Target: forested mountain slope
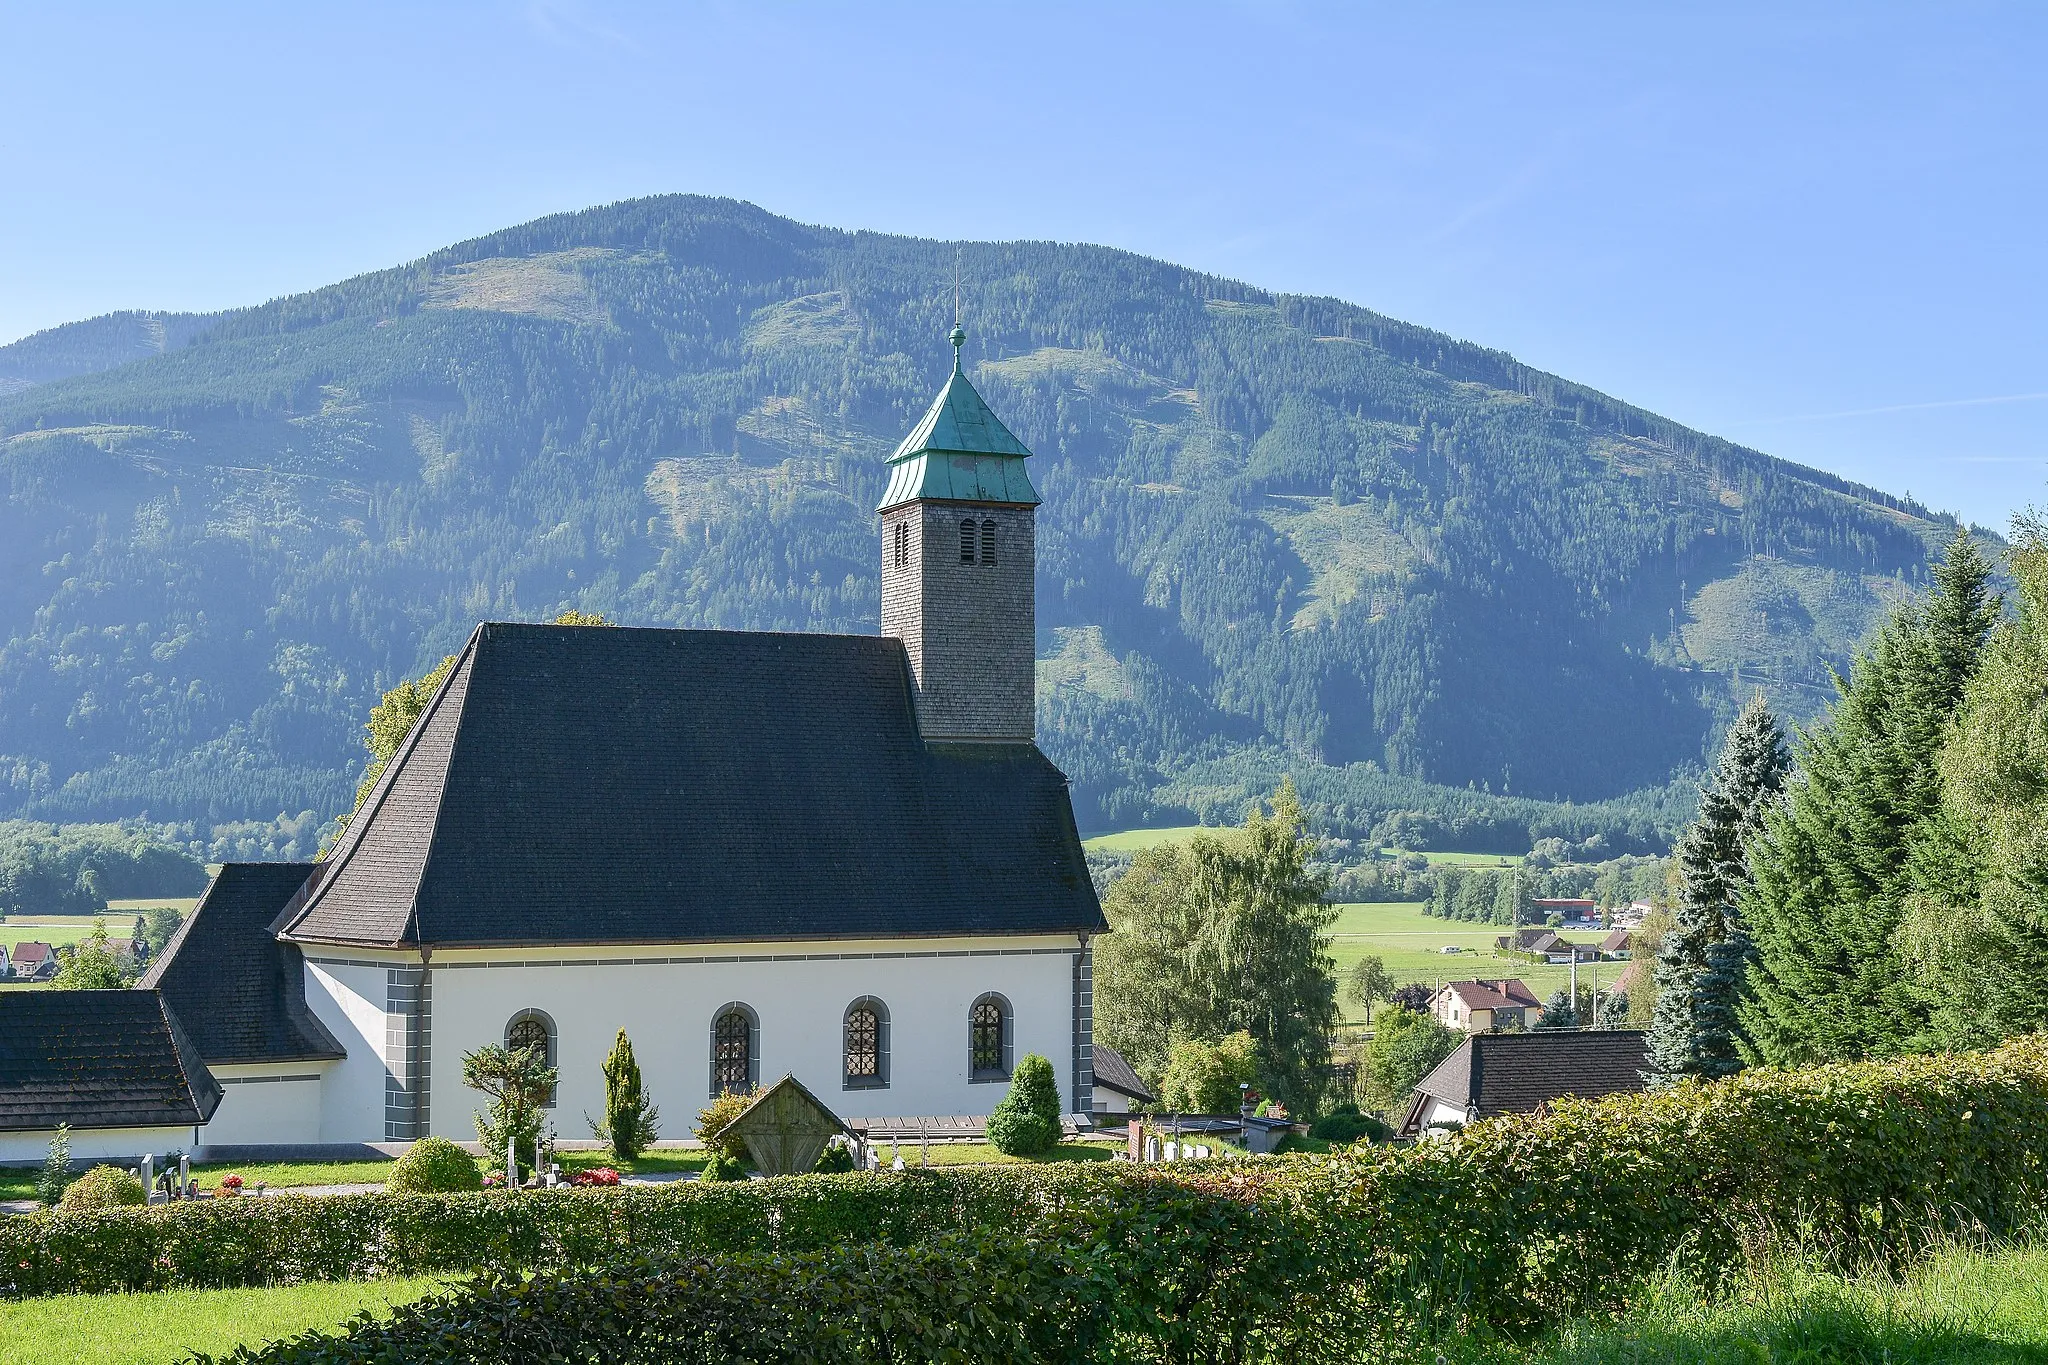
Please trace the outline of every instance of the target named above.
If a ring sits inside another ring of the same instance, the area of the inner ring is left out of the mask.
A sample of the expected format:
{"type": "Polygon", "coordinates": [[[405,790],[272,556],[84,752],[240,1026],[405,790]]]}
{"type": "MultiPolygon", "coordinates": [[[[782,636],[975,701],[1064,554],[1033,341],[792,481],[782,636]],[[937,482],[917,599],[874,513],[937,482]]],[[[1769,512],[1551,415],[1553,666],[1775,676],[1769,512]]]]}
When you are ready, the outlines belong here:
{"type": "MultiPolygon", "coordinates": [[[[124,314],[0,347],[0,663],[0,815],[218,821],[342,807],[360,764],[361,719],[378,689],[451,651],[479,618],[540,618],[570,605],[638,624],[872,632],[878,621],[876,503],[886,453],[930,401],[948,366],[955,245],[799,225],[735,202],[668,196],[548,218],[305,295],[215,316],[124,314]]],[[[1886,601],[1917,583],[1945,521],[1914,504],[1730,445],[1485,350],[1333,300],[1282,296],[1099,246],[967,243],[959,249],[972,377],[1039,458],[1041,742],[1073,777],[1083,826],[1129,823],[1185,810],[1232,817],[1245,795],[1290,768],[1330,830],[1362,838],[1389,810],[1422,809],[1522,836],[1670,826],[1670,801],[1560,809],[1666,784],[1759,678],[1787,712],[1805,713],[1886,601]]]]}

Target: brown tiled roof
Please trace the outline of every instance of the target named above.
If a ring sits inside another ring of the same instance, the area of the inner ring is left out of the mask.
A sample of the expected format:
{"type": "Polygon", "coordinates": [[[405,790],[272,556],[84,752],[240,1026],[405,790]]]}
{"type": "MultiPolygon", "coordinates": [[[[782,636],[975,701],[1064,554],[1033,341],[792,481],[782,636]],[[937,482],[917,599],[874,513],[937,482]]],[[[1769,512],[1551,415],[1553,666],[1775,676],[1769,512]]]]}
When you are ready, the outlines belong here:
{"type": "Polygon", "coordinates": [[[39,963],[51,957],[53,952],[52,945],[37,941],[16,943],[13,954],[13,961],[18,965],[39,963]]]}
{"type": "Polygon", "coordinates": [[[230,863],[223,866],[138,984],[161,990],[208,1063],[301,1061],[345,1056],[339,1043],[311,1012],[305,1001],[303,964],[299,947],[279,942],[269,926],[304,883],[315,865],[306,863],[230,863]]]}
{"type": "Polygon", "coordinates": [[[725,940],[1045,933],[1106,930],[1078,838],[1063,774],[1032,744],[925,744],[916,727],[907,654],[901,641],[877,636],[482,624],[305,898],[279,925],[291,940],[372,944],[674,943],[725,940]]]}
{"type": "Polygon", "coordinates": [[[80,1129],[196,1126],[210,1120],[223,1092],[158,991],[116,988],[112,990],[37,990],[0,992],[0,1131],[42,1130],[66,1123],[80,1129]]]}
{"type": "Polygon", "coordinates": [[[1606,952],[1613,952],[1620,951],[1628,947],[1633,937],[1630,931],[1618,928],[1611,931],[1599,944],[1599,950],[1606,952]]]}
{"type": "Polygon", "coordinates": [[[1475,1108],[1479,1117],[1534,1110],[1546,1102],[1570,1095],[1588,1098],[1641,1090],[1645,1055],[1645,1033],[1634,1029],[1536,1029],[1526,1033],[1473,1035],[1416,1086],[1416,1092],[1468,1110],[1475,1108]]]}
{"type": "Polygon", "coordinates": [[[1528,1008],[1541,1008],[1541,1003],[1518,978],[1449,982],[1446,988],[1456,993],[1468,1009],[1528,1008]]]}

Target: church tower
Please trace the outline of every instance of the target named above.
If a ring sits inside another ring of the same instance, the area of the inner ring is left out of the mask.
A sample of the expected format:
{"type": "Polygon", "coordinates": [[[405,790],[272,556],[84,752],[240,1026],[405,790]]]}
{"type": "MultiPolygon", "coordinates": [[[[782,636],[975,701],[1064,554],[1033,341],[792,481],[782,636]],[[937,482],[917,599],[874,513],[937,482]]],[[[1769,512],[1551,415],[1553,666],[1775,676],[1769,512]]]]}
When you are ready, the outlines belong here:
{"type": "Polygon", "coordinates": [[[1030,452],[999,420],[964,375],[959,354],[966,335],[957,324],[949,337],[955,350],[955,368],[935,403],[889,459],[888,487],[879,506],[882,531],[882,634],[903,640],[912,669],[919,727],[925,740],[1024,743],[1034,736],[1035,576],[1035,508],[1040,501],[1023,466],[1030,452]]]}

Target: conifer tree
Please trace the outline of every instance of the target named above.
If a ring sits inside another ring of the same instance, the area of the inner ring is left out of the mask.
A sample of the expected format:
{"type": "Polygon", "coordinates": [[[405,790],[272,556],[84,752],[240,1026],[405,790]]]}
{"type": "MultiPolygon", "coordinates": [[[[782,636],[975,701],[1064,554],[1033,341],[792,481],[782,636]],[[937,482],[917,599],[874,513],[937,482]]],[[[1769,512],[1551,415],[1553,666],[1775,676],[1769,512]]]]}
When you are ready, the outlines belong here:
{"type": "Polygon", "coordinates": [[[608,1141],[614,1158],[624,1162],[634,1161],[645,1148],[655,1141],[658,1133],[659,1110],[644,1097],[642,1078],[629,1037],[624,1029],[620,1029],[602,1068],[606,1083],[606,1104],[603,1116],[591,1125],[597,1137],[608,1141]]]}
{"type": "Polygon", "coordinates": [[[1766,807],[1782,791],[1786,759],[1780,728],[1760,692],[1732,724],[1715,770],[1701,788],[1699,816],[1683,833],[1677,853],[1681,883],[1674,926],[1661,940],[1655,965],[1656,1005],[1649,1039],[1647,1079],[1656,1086],[1686,1075],[1721,1077],[1740,1068],[1732,1029],[1734,996],[1741,986],[1749,939],[1742,930],[1736,901],[1749,880],[1743,844],[1760,826],[1766,807]]]}
{"type": "Polygon", "coordinates": [[[1739,1010],[1744,1056],[1778,1065],[1890,1055],[1927,1045],[1929,1006],[1902,949],[1901,928],[1912,893],[1908,859],[1941,815],[1939,753],[2002,606],[1989,588],[1989,567],[1964,528],[1959,528],[1936,566],[1931,594],[1897,609],[1853,666],[1826,718],[1798,739],[1799,776],[1749,847],[1753,884],[1743,903],[1755,950],[1739,1010]]]}

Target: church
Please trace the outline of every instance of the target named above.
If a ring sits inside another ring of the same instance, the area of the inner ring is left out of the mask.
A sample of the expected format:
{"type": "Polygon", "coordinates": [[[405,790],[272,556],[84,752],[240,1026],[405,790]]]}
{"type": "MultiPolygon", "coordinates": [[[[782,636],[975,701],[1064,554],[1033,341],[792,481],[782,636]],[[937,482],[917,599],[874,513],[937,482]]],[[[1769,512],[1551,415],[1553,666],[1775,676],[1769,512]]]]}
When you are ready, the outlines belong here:
{"type": "MultiPolygon", "coordinates": [[[[712,1096],[792,1074],[846,1117],[988,1114],[1026,1052],[1053,1059],[1068,1112],[1092,1109],[1091,938],[1107,928],[1086,868],[1064,777],[1034,744],[1035,508],[1025,449],[961,371],[957,326],[953,372],[932,407],[891,456],[880,511],[882,633],[870,636],[481,623],[337,844],[320,863],[226,865],[139,986],[160,1000],[154,1095],[129,1072],[121,1124],[73,1134],[76,1155],[170,1146],[240,1149],[404,1142],[431,1134],[469,1141],[483,1097],[462,1084],[462,1054],[491,1042],[539,1046],[560,1074],[549,1116],[558,1138],[584,1140],[603,1105],[602,1060],[623,1027],[672,1138],[712,1096]]],[[[0,1058],[0,1159],[22,1159],[95,1081],[92,1064],[37,1062],[65,1045],[53,1025],[47,1048],[28,1041],[0,1058]]]]}

